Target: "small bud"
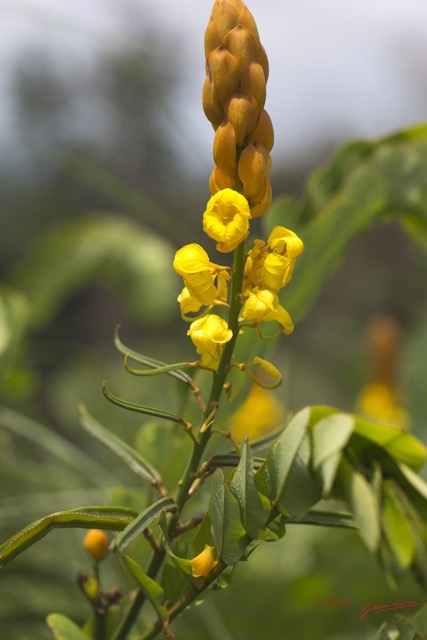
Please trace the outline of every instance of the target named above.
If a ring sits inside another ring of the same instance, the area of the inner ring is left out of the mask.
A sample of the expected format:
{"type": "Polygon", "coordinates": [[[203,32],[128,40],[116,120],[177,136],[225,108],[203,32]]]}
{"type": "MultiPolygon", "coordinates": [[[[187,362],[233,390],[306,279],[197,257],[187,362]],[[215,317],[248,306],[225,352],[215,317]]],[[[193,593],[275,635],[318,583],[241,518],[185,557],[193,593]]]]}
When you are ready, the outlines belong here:
{"type": "Polygon", "coordinates": [[[191,566],[191,570],[194,577],[208,577],[209,575],[217,565],[219,563],[214,558],[214,547],[206,544],[204,550],[197,556],[189,561],[191,566]]]}
{"type": "Polygon", "coordinates": [[[236,3],[231,0],[217,0],[212,11],[212,15],[218,27],[222,40],[226,35],[226,34],[238,24],[238,19],[243,7],[243,2],[238,3],[236,8],[236,3]]]}
{"type": "Polygon", "coordinates": [[[224,121],[217,130],[215,135],[213,147],[213,154],[214,160],[219,169],[228,174],[235,175],[236,167],[236,138],[234,129],[229,122],[224,121]]]}
{"type": "Polygon", "coordinates": [[[109,552],[109,541],[107,535],[103,531],[95,529],[90,529],[86,535],[83,541],[83,547],[87,552],[97,563],[102,561],[108,556],[109,552]]]}
{"type": "Polygon", "coordinates": [[[242,25],[251,31],[255,38],[259,46],[260,42],[259,35],[255,20],[252,14],[245,5],[238,19],[238,24],[242,25]]]}
{"type": "Polygon", "coordinates": [[[261,65],[263,69],[266,82],[268,81],[269,73],[269,65],[267,55],[263,46],[261,45],[260,45],[257,58],[256,61],[261,65]]]}
{"type": "Polygon", "coordinates": [[[228,188],[235,190],[237,185],[236,177],[228,174],[222,171],[217,167],[215,167],[212,172],[210,177],[209,186],[211,196],[222,190],[228,188]]]}
{"type": "Polygon", "coordinates": [[[272,193],[271,184],[269,178],[267,178],[264,184],[258,193],[254,197],[250,199],[249,204],[250,205],[251,217],[254,218],[258,217],[267,211],[271,205],[272,199],[272,193]]]}
{"type": "Polygon", "coordinates": [[[223,46],[231,53],[238,63],[240,74],[242,74],[248,67],[250,63],[256,59],[259,50],[260,44],[255,38],[251,31],[240,25],[238,25],[228,33],[223,42],[223,46]]]}
{"type": "Polygon", "coordinates": [[[239,87],[240,75],[239,62],[228,50],[222,47],[218,47],[209,54],[207,58],[207,63],[209,75],[212,82],[214,95],[219,102],[223,102],[239,87]]]}
{"type": "Polygon", "coordinates": [[[95,577],[91,576],[86,581],[83,585],[84,592],[89,600],[93,601],[97,599],[99,595],[99,585],[98,581],[95,577]]]}
{"type": "Polygon", "coordinates": [[[225,115],[223,107],[214,94],[212,82],[209,77],[206,77],[203,87],[202,94],[202,100],[204,112],[206,116],[216,130],[223,120],[225,115]]]}
{"type": "Polygon", "coordinates": [[[258,106],[256,100],[240,89],[232,95],[226,106],[226,117],[233,127],[235,132],[236,142],[239,146],[243,145],[245,139],[255,126],[258,118],[258,106]]]}
{"type": "Polygon", "coordinates": [[[205,53],[205,57],[207,57],[209,53],[218,47],[222,44],[222,38],[217,24],[212,16],[206,29],[204,39],[205,53]]]}
{"type": "Polygon", "coordinates": [[[257,122],[253,130],[249,134],[247,140],[248,144],[249,143],[256,141],[261,143],[269,153],[273,147],[274,143],[274,132],[272,124],[270,117],[267,112],[263,109],[260,114],[258,118],[257,122]]]}
{"type": "Polygon", "coordinates": [[[255,99],[258,105],[260,113],[264,107],[266,99],[266,82],[262,66],[256,62],[251,62],[251,63],[242,75],[241,84],[241,88],[255,99]]]}
{"type": "Polygon", "coordinates": [[[243,185],[243,194],[248,200],[252,198],[262,190],[261,201],[265,190],[265,181],[268,177],[271,165],[271,159],[269,155],[261,144],[254,142],[245,148],[241,154],[238,166],[238,173],[243,185]]]}

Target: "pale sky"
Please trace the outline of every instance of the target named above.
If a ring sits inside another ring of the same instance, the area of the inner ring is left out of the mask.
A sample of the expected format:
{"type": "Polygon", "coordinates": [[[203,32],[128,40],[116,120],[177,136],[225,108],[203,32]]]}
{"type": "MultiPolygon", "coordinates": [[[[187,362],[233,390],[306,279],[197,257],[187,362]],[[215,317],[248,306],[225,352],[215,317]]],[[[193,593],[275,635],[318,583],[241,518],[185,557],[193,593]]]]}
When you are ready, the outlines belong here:
{"type": "MultiPolygon", "coordinates": [[[[358,136],[373,137],[427,118],[427,74],[424,68],[427,57],[427,0],[248,0],[247,5],[254,15],[270,62],[267,106],[276,130],[275,155],[300,158],[311,143],[322,140],[324,130],[331,130],[342,141],[358,136]]],[[[14,143],[13,114],[7,109],[8,69],[15,58],[35,43],[48,47],[58,62],[68,66],[88,65],[99,56],[103,56],[111,46],[120,47],[123,38],[135,42],[140,36],[138,28],[132,28],[132,16],[139,16],[134,25],[144,23],[158,30],[167,47],[174,34],[185,35],[181,49],[175,54],[185,70],[184,81],[179,99],[177,120],[183,128],[181,135],[190,139],[195,158],[206,157],[206,167],[211,163],[212,131],[203,114],[200,103],[200,91],[204,76],[203,35],[212,4],[210,0],[76,0],[68,4],[54,0],[13,0],[0,3],[0,144],[14,143]]]]}

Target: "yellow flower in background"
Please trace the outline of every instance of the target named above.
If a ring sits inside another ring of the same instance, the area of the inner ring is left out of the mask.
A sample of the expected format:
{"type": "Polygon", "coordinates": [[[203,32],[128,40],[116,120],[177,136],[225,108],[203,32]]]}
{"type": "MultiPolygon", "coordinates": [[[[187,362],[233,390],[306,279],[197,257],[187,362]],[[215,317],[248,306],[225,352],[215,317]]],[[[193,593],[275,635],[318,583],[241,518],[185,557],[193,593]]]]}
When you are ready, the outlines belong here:
{"type": "Polygon", "coordinates": [[[191,566],[191,570],[194,577],[208,577],[213,570],[218,564],[214,557],[214,546],[205,545],[204,550],[198,555],[194,558],[189,561],[191,566]]]}
{"type": "Polygon", "coordinates": [[[251,216],[248,201],[242,195],[231,189],[227,188],[218,192],[208,201],[206,210],[203,216],[203,229],[209,237],[217,241],[216,249],[224,253],[233,251],[237,246],[241,242],[246,238],[249,232],[249,221],[251,216]]]}
{"type": "Polygon", "coordinates": [[[407,412],[398,404],[396,396],[393,390],[388,386],[379,382],[375,382],[367,385],[363,388],[357,401],[357,411],[367,418],[373,419],[399,427],[403,429],[407,429],[409,425],[409,418],[407,412]]]}
{"type": "Polygon", "coordinates": [[[104,531],[96,529],[90,529],[85,536],[83,540],[83,546],[87,553],[98,563],[105,559],[109,553],[109,541],[108,537],[104,531]]]}
{"type": "Polygon", "coordinates": [[[231,340],[233,334],[225,320],[214,314],[209,314],[194,321],[191,325],[187,333],[191,338],[199,354],[209,354],[215,360],[219,360],[222,349],[222,345],[231,340]]]}
{"type": "Polygon", "coordinates": [[[277,294],[266,289],[261,289],[255,288],[245,293],[246,299],[244,303],[239,317],[239,321],[252,320],[256,322],[271,321],[277,321],[282,327],[283,333],[288,334],[292,333],[294,326],[289,314],[279,303],[277,294]]]}
{"type": "Polygon", "coordinates": [[[253,440],[275,430],[280,425],[284,418],[285,411],[284,406],[273,393],[262,388],[255,384],[251,388],[249,394],[246,399],[229,420],[229,428],[234,438],[239,441],[243,441],[247,434],[249,435],[249,440],[253,440]]]}

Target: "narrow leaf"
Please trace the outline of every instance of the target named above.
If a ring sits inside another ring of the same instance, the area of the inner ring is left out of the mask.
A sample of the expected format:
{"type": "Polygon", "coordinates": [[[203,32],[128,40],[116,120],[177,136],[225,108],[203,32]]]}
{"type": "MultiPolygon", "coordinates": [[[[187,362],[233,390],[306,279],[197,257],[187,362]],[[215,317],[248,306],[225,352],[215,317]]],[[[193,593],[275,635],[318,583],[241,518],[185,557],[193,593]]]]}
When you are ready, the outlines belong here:
{"type": "Polygon", "coordinates": [[[48,626],[52,632],[55,640],[88,640],[89,636],[84,633],[77,625],[64,615],[56,613],[52,613],[47,616],[46,621],[48,626]]]}
{"type": "Polygon", "coordinates": [[[360,528],[360,535],[368,548],[373,553],[377,552],[380,541],[380,517],[379,506],[374,491],[362,474],[354,469],[343,455],[339,469],[339,482],[343,495],[351,510],[360,528]]]}
{"type": "Polygon", "coordinates": [[[86,408],[82,406],[80,409],[81,413],[81,424],[89,433],[106,446],[125,462],[132,471],[147,481],[153,486],[158,488],[159,483],[161,483],[161,479],[160,475],[136,450],[109,431],[99,423],[87,412],[86,408]]]}
{"type": "Polygon", "coordinates": [[[306,408],[296,414],[284,430],[280,437],[267,452],[267,464],[271,486],[272,495],[272,499],[275,500],[282,494],[289,473],[302,441],[305,436],[307,427],[310,420],[310,409],[306,408]]]}
{"type": "Polygon", "coordinates": [[[269,504],[266,506],[257,491],[255,484],[253,473],[253,463],[252,454],[248,444],[247,437],[242,445],[240,462],[232,478],[229,488],[231,492],[238,501],[240,509],[241,520],[246,531],[251,538],[256,539],[265,528],[266,522],[270,511],[269,504]]]}
{"type": "Polygon", "coordinates": [[[392,480],[386,480],[383,484],[383,499],[382,522],[384,533],[387,539],[394,557],[397,563],[402,569],[406,569],[412,564],[415,554],[415,542],[412,533],[411,526],[408,520],[408,516],[402,509],[403,505],[398,500],[398,496],[394,489],[394,484],[392,480]]]}
{"type": "Polygon", "coordinates": [[[243,555],[245,548],[249,541],[240,520],[240,511],[238,502],[225,485],[222,471],[218,469],[213,476],[211,493],[209,507],[209,512],[211,517],[214,542],[219,557],[227,564],[235,564],[243,555]]]}
{"type": "Polygon", "coordinates": [[[164,595],[164,590],[158,583],[146,574],[137,562],[124,554],[121,558],[126,567],[137,582],[139,587],[155,610],[160,620],[164,621],[168,619],[168,613],[163,605],[164,595]]]}
{"type": "Polygon", "coordinates": [[[44,536],[51,530],[57,528],[94,528],[121,531],[136,517],[137,513],[130,509],[114,507],[85,507],[78,509],[55,513],[36,521],[19,532],[0,546],[0,566],[4,565],[44,536]]]}
{"type": "Polygon", "coordinates": [[[151,505],[136,517],[117,537],[114,544],[115,549],[121,553],[122,553],[127,546],[138,536],[145,530],[161,511],[173,508],[176,506],[174,500],[169,497],[164,497],[151,505]]]}

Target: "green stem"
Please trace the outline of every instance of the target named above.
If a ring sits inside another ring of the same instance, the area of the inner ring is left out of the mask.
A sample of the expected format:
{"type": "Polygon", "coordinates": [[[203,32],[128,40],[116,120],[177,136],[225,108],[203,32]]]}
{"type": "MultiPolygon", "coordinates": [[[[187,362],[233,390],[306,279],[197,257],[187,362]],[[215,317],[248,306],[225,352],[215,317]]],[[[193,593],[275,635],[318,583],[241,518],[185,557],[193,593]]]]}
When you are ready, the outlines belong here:
{"type": "MultiPolygon", "coordinates": [[[[245,243],[241,242],[236,249],[234,255],[234,265],[232,277],[232,290],[228,324],[233,334],[231,340],[225,344],[222,356],[213,380],[210,396],[206,409],[202,414],[201,425],[207,420],[215,404],[219,402],[227,376],[236,341],[239,333],[239,323],[238,319],[241,306],[241,297],[245,260],[245,243]]],[[[209,427],[200,437],[199,441],[194,443],[192,454],[180,482],[176,500],[178,508],[177,515],[170,520],[168,531],[170,538],[173,538],[178,522],[178,518],[188,498],[188,493],[212,433],[209,427]]],[[[111,640],[124,640],[134,623],[145,600],[145,595],[139,590],[133,602],[121,623],[115,632],[111,640]]],[[[166,552],[162,549],[153,553],[147,572],[148,576],[154,578],[160,569],[166,552]]],[[[206,586],[215,578],[207,580],[206,586]]],[[[184,604],[177,614],[188,604],[184,604]]],[[[192,599],[196,597],[199,592],[196,592],[192,599]]],[[[171,611],[181,602],[180,600],[171,611]]],[[[213,575],[217,576],[217,570],[213,575]]],[[[156,630],[157,634],[161,627],[156,630]]]]}

